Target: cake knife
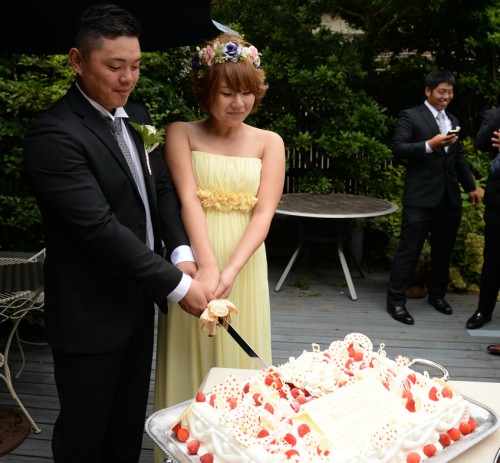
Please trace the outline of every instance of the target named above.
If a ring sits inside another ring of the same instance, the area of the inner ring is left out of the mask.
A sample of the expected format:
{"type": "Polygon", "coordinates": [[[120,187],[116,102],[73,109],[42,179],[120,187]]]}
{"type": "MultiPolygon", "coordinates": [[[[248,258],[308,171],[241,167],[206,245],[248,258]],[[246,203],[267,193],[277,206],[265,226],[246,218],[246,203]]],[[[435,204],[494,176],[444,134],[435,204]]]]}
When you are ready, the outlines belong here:
{"type": "Polygon", "coordinates": [[[219,325],[221,325],[244,351],[245,353],[255,361],[259,369],[267,369],[268,365],[264,361],[244,339],[230,323],[223,317],[218,318],[219,325]]]}

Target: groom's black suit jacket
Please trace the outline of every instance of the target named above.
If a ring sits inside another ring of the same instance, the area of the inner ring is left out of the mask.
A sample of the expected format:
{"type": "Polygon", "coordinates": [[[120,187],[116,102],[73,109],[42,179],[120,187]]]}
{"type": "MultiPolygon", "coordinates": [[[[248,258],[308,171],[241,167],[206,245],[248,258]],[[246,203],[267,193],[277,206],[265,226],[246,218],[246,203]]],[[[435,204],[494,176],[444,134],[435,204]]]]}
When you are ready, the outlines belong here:
{"type": "MultiPolygon", "coordinates": [[[[144,206],[124,158],[106,122],[74,84],[65,96],[35,122],[27,132],[25,144],[25,166],[42,214],[45,228],[46,256],[44,272],[46,325],[48,340],[52,347],[63,352],[74,353],[106,352],[119,348],[126,342],[136,323],[147,311],[151,320],[155,302],[161,307],[166,307],[166,297],[180,282],[182,273],[162,257],[162,240],[167,250],[167,257],[176,246],[189,244],[180,220],[178,200],[159,150],[151,155],[152,176],[148,174],[145,155],[140,156],[148,195],[155,240],[153,253],[146,245],[146,218],[144,206]]],[[[143,105],[129,102],[125,107],[131,121],[143,124],[151,124],[149,114],[143,105]]],[[[130,129],[140,153],[145,153],[141,139],[136,130],[130,129]]]]}

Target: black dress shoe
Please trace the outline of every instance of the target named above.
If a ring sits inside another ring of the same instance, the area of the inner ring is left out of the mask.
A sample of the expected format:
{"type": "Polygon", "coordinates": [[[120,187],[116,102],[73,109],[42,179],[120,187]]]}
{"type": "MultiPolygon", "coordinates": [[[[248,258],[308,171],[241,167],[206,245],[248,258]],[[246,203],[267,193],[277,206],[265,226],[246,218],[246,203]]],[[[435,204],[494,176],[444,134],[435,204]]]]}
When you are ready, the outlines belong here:
{"type": "Polygon", "coordinates": [[[436,310],[442,313],[448,315],[452,315],[453,311],[451,307],[447,301],[443,298],[429,298],[428,301],[436,310]]]}
{"type": "Polygon", "coordinates": [[[387,304],[387,312],[391,315],[393,319],[397,321],[405,324],[410,325],[414,324],[414,319],[409,313],[404,306],[395,306],[391,304],[387,304]]]}
{"type": "Polygon", "coordinates": [[[493,344],[495,345],[490,345],[487,347],[487,351],[490,353],[494,355],[500,355],[500,344],[493,344]]]}
{"type": "Polygon", "coordinates": [[[492,316],[488,317],[480,312],[475,312],[473,316],[469,318],[466,324],[466,328],[469,329],[476,329],[480,328],[485,324],[491,321],[491,317],[492,316]]]}

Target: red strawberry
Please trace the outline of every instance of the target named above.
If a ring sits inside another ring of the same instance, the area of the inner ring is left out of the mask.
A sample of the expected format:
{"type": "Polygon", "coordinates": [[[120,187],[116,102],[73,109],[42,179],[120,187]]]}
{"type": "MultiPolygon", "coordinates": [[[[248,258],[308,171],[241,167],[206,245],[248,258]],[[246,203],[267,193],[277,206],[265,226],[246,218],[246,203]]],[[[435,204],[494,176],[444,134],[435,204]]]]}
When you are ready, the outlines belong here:
{"type": "Polygon", "coordinates": [[[269,436],[269,434],[268,430],[264,429],[261,429],[258,434],[257,437],[257,438],[261,438],[269,436]]]}
{"type": "Polygon", "coordinates": [[[237,398],[233,397],[231,397],[227,399],[227,400],[229,404],[231,409],[235,409],[237,406],[237,398]]]}
{"type": "Polygon", "coordinates": [[[198,391],[195,398],[196,402],[204,402],[206,401],[206,397],[203,391],[198,391]]]}
{"type": "Polygon", "coordinates": [[[405,388],[403,391],[402,396],[402,398],[413,398],[413,394],[412,393],[409,389],[405,388]]]}
{"type": "Polygon", "coordinates": [[[469,423],[471,427],[471,432],[473,432],[477,427],[477,425],[474,419],[473,418],[469,418],[468,424],[469,423]]]}
{"type": "Polygon", "coordinates": [[[444,447],[448,447],[451,443],[451,439],[449,435],[446,433],[441,433],[440,436],[439,440],[440,444],[444,447]]]}
{"type": "Polygon", "coordinates": [[[190,435],[188,430],[184,428],[180,428],[177,433],[177,437],[180,442],[185,442],[189,439],[189,435],[190,435]]]}
{"type": "Polygon", "coordinates": [[[179,422],[173,427],[172,428],[172,433],[173,431],[176,435],[178,432],[178,431],[181,427],[181,423],[179,422]]]}
{"type": "Polygon", "coordinates": [[[287,451],[286,450],[285,454],[287,458],[287,459],[291,459],[292,457],[296,455],[296,456],[300,456],[299,452],[298,451],[294,449],[291,449],[287,451]]]}
{"type": "Polygon", "coordinates": [[[436,447],[432,444],[427,444],[429,445],[424,446],[423,451],[426,456],[430,457],[435,455],[437,451],[436,447]]]}
{"type": "Polygon", "coordinates": [[[449,437],[454,441],[455,441],[459,440],[461,436],[460,432],[457,428],[453,428],[448,431],[448,433],[449,437]]]}
{"type": "Polygon", "coordinates": [[[417,453],[413,452],[409,454],[408,453],[406,460],[407,463],[420,463],[421,459],[420,455],[417,453]]]}
{"type": "Polygon", "coordinates": [[[297,403],[302,405],[303,404],[306,402],[306,398],[305,396],[301,394],[296,397],[296,401],[297,403]]]}
{"type": "Polygon", "coordinates": [[[201,456],[200,457],[200,463],[213,463],[214,459],[213,455],[209,453],[208,453],[201,456]]]}
{"type": "Polygon", "coordinates": [[[297,441],[294,435],[290,433],[288,433],[284,436],[284,440],[293,447],[294,446],[296,445],[297,441]]]}
{"type": "Polygon", "coordinates": [[[274,414],[274,409],[272,405],[266,402],[264,406],[264,409],[268,411],[270,414],[274,414]]]}
{"type": "Polygon", "coordinates": [[[270,377],[272,376],[267,376],[264,381],[265,385],[270,386],[274,383],[274,378],[270,377]]]}
{"type": "Polygon", "coordinates": [[[291,390],[291,394],[293,398],[296,398],[300,393],[299,389],[297,388],[292,388],[291,390]]]}
{"type": "Polygon", "coordinates": [[[209,404],[213,407],[214,407],[215,399],[215,394],[212,394],[210,397],[209,404]]]}
{"type": "Polygon", "coordinates": [[[303,437],[308,433],[310,432],[310,427],[306,424],[302,424],[298,426],[297,431],[298,435],[302,438],[303,437]]]}
{"type": "Polygon", "coordinates": [[[253,396],[253,398],[255,405],[259,406],[262,405],[262,397],[260,393],[255,393],[253,396]]]}
{"type": "Polygon", "coordinates": [[[416,382],[416,375],[413,373],[409,373],[411,374],[408,374],[407,378],[411,383],[415,384],[416,382]]]}
{"type": "Polygon", "coordinates": [[[441,392],[443,397],[446,398],[453,398],[453,393],[451,389],[449,387],[445,386],[442,390],[441,392]]]}
{"type": "Polygon", "coordinates": [[[415,400],[412,398],[408,398],[406,405],[406,409],[410,412],[412,412],[412,413],[416,411],[415,406],[415,400]]]}
{"type": "Polygon", "coordinates": [[[353,359],[355,362],[359,362],[363,360],[363,353],[361,352],[356,352],[353,358],[353,359]]]}
{"type": "Polygon", "coordinates": [[[189,453],[193,455],[197,454],[200,447],[200,443],[198,440],[194,439],[190,441],[189,441],[187,445],[187,449],[189,453]]]}
{"type": "Polygon", "coordinates": [[[248,383],[246,383],[243,388],[243,391],[246,395],[249,392],[250,384],[248,383]]]}
{"type": "Polygon", "coordinates": [[[430,390],[429,393],[429,398],[434,401],[438,401],[437,394],[437,388],[433,386],[430,390]]]}
{"type": "Polygon", "coordinates": [[[470,434],[471,430],[471,425],[468,423],[461,423],[459,426],[459,430],[462,435],[466,435],[470,434]]]}

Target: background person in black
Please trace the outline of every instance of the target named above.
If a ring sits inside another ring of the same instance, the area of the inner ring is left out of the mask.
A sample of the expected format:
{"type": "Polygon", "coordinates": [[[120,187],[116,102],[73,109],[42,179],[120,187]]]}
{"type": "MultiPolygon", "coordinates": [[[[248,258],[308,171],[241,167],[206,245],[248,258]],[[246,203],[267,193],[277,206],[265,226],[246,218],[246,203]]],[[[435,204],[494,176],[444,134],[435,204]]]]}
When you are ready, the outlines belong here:
{"type": "MultiPolygon", "coordinates": [[[[480,287],[480,293],[477,310],[466,323],[467,329],[478,329],[491,320],[500,288],[500,273],[499,269],[500,259],[500,172],[490,171],[486,185],[484,198],[485,210],[484,216],[485,224],[485,245],[483,253],[483,263],[480,287]]],[[[475,140],[475,146],[478,150],[490,152],[494,158],[499,152],[500,144],[500,108],[486,111],[475,140]]],[[[488,351],[500,356],[500,344],[488,346],[488,351]]]]}
{"type": "Polygon", "coordinates": [[[392,148],[395,158],[406,160],[406,174],[402,201],[403,205],[402,224],[399,246],[394,256],[387,295],[387,311],[396,321],[410,325],[414,323],[414,319],[406,309],[405,291],[411,280],[425,240],[430,232],[431,256],[431,273],[428,288],[429,303],[442,314],[452,314],[452,308],[444,298],[449,278],[449,264],[461,218],[461,205],[460,184],[469,195],[473,204],[480,205],[482,190],[476,188],[457,134],[447,135],[449,130],[459,125],[458,119],[446,110],[454,95],[455,78],[451,72],[437,69],[425,77],[425,90],[426,100],[422,105],[401,111],[396,124],[392,148]],[[441,130],[437,117],[444,116],[441,130]]]}

